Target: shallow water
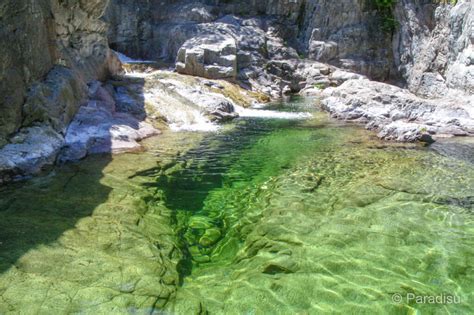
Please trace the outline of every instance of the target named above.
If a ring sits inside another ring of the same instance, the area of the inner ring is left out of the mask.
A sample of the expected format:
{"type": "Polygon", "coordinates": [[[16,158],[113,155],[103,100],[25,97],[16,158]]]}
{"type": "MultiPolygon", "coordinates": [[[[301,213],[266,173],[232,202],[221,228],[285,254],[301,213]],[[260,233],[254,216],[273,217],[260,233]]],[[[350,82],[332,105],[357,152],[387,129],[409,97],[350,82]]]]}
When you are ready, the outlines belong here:
{"type": "Polygon", "coordinates": [[[474,168],[469,144],[462,144],[462,154],[452,145],[437,144],[436,150],[413,144],[398,144],[382,142],[360,127],[333,121],[314,109],[314,100],[294,99],[289,102],[273,104],[267,108],[274,117],[299,119],[245,117],[215,133],[168,133],[146,141],[147,152],[114,156],[98,156],[57,169],[53,174],[2,188],[0,195],[0,313],[169,314],[209,313],[214,314],[319,314],[323,313],[464,314],[473,313],[474,203],[474,168]],[[417,304],[406,296],[437,296],[442,294],[458,298],[454,304],[417,304]],[[274,111],[291,112],[313,112],[313,118],[301,119],[301,115],[274,115],[274,111]]]}

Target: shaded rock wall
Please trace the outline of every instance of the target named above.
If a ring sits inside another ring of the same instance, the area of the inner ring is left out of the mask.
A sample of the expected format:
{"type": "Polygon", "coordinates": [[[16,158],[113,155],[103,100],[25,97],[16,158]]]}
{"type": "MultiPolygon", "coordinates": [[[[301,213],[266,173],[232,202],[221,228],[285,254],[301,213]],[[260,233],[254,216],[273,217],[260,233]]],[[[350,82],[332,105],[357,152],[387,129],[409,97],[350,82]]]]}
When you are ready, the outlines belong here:
{"type": "Polygon", "coordinates": [[[108,62],[112,60],[108,47],[106,35],[107,24],[100,19],[109,1],[81,1],[40,0],[36,1],[22,0],[10,0],[0,3],[0,147],[7,143],[8,137],[23,127],[29,127],[39,124],[51,124],[57,132],[63,132],[76,112],[85,93],[86,83],[90,80],[106,76],[109,70],[108,62]]]}
{"type": "Polygon", "coordinates": [[[390,48],[391,44],[391,33],[382,30],[380,16],[370,0],[346,0],[342,1],[320,0],[308,0],[299,19],[299,39],[310,59],[328,63],[366,75],[377,80],[386,80],[395,75],[393,68],[392,52],[390,48]]]}

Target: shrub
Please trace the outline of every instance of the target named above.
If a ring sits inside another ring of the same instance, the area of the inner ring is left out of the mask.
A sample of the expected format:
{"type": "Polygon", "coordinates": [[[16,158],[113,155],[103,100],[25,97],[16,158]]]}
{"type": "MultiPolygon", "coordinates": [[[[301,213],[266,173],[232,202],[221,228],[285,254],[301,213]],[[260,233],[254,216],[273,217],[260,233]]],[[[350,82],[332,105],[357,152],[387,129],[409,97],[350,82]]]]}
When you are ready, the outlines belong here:
{"type": "Polygon", "coordinates": [[[373,4],[379,15],[381,22],[381,27],[382,31],[389,33],[393,32],[397,26],[397,22],[393,15],[392,11],[395,4],[396,4],[396,0],[371,0],[373,4]]]}

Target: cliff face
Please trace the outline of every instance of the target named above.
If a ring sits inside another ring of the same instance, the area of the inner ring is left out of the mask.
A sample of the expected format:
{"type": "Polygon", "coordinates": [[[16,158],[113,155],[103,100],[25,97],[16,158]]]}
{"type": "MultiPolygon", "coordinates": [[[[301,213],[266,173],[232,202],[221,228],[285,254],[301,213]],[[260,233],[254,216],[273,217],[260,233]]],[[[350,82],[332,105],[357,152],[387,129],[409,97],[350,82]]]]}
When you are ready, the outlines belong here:
{"type": "Polygon", "coordinates": [[[211,23],[229,14],[248,18],[271,19],[279,25],[278,34],[287,44],[299,50],[301,55],[306,55],[311,59],[343,67],[369,76],[378,80],[387,80],[393,72],[389,35],[379,31],[379,19],[373,6],[366,0],[349,0],[341,1],[319,0],[233,0],[172,1],[152,0],[138,6],[135,0],[112,0],[107,12],[106,17],[111,25],[109,36],[112,47],[138,58],[174,60],[180,47],[184,42],[197,34],[196,24],[211,23]]]}
{"type": "Polygon", "coordinates": [[[429,1],[399,0],[395,8],[394,13],[399,25],[393,41],[393,52],[397,66],[406,81],[408,88],[413,92],[424,96],[437,97],[445,95],[449,89],[460,90],[472,94],[474,90],[474,2],[467,0],[459,0],[456,6],[436,6],[429,1]]]}
{"type": "Polygon", "coordinates": [[[383,22],[371,0],[347,0],[341,1],[319,0],[239,0],[223,0],[181,1],[151,0],[138,6],[134,0],[112,0],[106,17],[111,23],[109,37],[113,47],[136,57],[151,59],[159,58],[174,61],[179,49],[184,42],[197,35],[196,24],[211,23],[228,14],[246,17],[272,18],[280,24],[279,35],[291,46],[311,59],[331,64],[363,74],[380,81],[403,78],[411,91],[428,96],[442,95],[449,88],[459,89],[472,93],[473,2],[468,0],[459,0],[456,6],[440,5],[431,0],[398,0],[393,11],[397,26],[394,34],[383,30],[383,22]]]}
{"type": "Polygon", "coordinates": [[[29,127],[40,124],[51,124],[56,132],[63,132],[76,112],[84,95],[85,85],[89,80],[104,77],[108,71],[107,59],[110,57],[106,35],[106,24],[100,19],[109,1],[76,1],[42,0],[38,1],[16,0],[14,1],[3,1],[0,6],[0,147],[7,142],[7,137],[23,127],[29,127]]]}
{"type": "MultiPolygon", "coordinates": [[[[90,80],[103,77],[108,73],[110,55],[108,47],[107,35],[112,47],[133,56],[148,59],[163,59],[174,62],[181,46],[187,41],[202,32],[201,24],[212,23],[229,14],[274,21],[278,35],[283,41],[311,59],[340,66],[379,80],[385,80],[396,74],[395,68],[400,72],[412,92],[429,96],[444,95],[449,88],[474,93],[473,19],[474,5],[470,0],[460,0],[455,7],[433,5],[432,1],[399,0],[393,12],[399,26],[392,39],[391,35],[381,31],[377,12],[368,0],[331,1],[327,0],[231,0],[226,1],[212,0],[190,1],[155,0],[143,1],[129,0],[93,1],[33,1],[3,1],[0,7],[0,21],[2,25],[0,36],[0,145],[5,145],[7,137],[21,128],[43,123],[51,124],[56,131],[63,133],[84,96],[85,84],[90,80]],[[108,34],[107,25],[101,18],[107,8],[106,19],[110,25],[108,34]]],[[[268,31],[268,25],[262,25],[263,31],[268,31]]]]}
{"type": "Polygon", "coordinates": [[[410,141],[419,140],[431,142],[440,137],[457,136],[474,136],[474,18],[474,3],[470,0],[460,0],[454,5],[434,3],[430,0],[397,0],[393,13],[398,24],[393,39],[393,57],[406,89],[399,89],[388,84],[366,81],[349,81],[339,87],[325,90],[324,107],[338,118],[349,120],[359,119],[366,123],[366,127],[378,131],[381,138],[402,141],[410,141]]]}
{"type": "Polygon", "coordinates": [[[299,32],[299,38],[311,59],[330,63],[368,76],[377,80],[386,80],[395,74],[392,67],[393,63],[390,47],[390,40],[391,34],[381,30],[381,20],[371,1],[361,0],[332,1],[328,0],[310,0],[306,2],[304,13],[300,19],[299,32]]]}

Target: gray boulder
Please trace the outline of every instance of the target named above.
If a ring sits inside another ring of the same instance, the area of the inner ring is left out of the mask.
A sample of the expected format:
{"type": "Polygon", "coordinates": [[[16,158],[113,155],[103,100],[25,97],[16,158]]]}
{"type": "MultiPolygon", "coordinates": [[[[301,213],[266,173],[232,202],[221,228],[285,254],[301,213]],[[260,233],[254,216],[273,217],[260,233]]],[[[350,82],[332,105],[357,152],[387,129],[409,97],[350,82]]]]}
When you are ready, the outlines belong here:
{"type": "Polygon", "coordinates": [[[237,47],[235,39],[229,36],[215,34],[215,35],[195,37],[185,42],[178,52],[176,67],[178,73],[197,76],[213,79],[235,79],[237,75],[237,47]]]}
{"type": "Polygon", "coordinates": [[[150,89],[145,92],[145,101],[149,104],[158,112],[165,117],[168,123],[177,127],[185,125],[189,126],[214,122],[223,122],[238,117],[234,101],[218,92],[224,92],[225,87],[218,82],[206,80],[199,78],[187,78],[181,75],[173,73],[161,72],[162,77],[158,80],[151,78],[149,79],[150,89]]]}
{"type": "MultiPolygon", "coordinates": [[[[59,162],[75,161],[83,158],[89,154],[100,153],[118,153],[142,150],[142,146],[138,142],[143,139],[160,133],[160,131],[141,119],[140,115],[135,115],[143,105],[137,101],[130,101],[126,110],[116,111],[116,109],[120,109],[117,103],[107,90],[98,83],[98,86],[92,86],[90,99],[86,105],[81,107],[79,111],[69,126],[66,133],[64,145],[58,158],[59,162]]],[[[115,96],[117,100],[121,99],[120,90],[115,96]]]]}

